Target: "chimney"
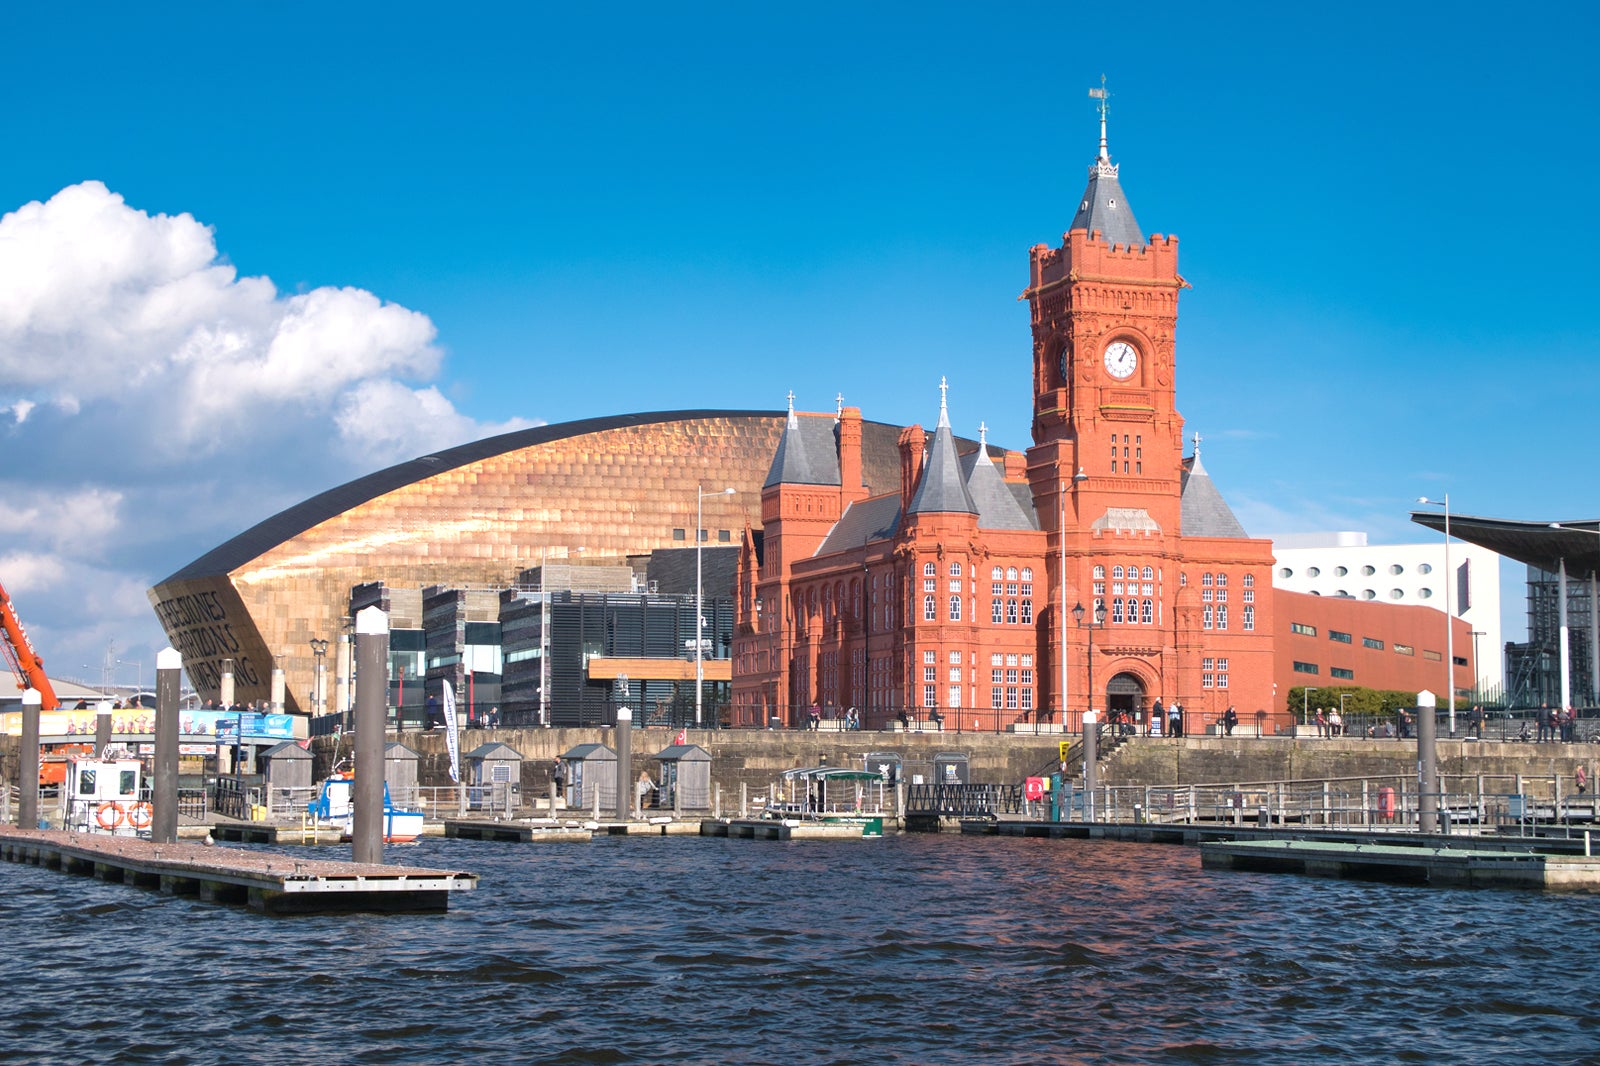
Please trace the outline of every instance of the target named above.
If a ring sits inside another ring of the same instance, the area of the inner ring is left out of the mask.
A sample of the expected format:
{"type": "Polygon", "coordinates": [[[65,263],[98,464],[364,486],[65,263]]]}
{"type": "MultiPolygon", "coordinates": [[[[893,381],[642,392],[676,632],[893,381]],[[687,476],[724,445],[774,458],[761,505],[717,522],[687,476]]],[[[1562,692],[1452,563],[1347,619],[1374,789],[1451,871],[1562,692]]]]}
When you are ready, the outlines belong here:
{"type": "Polygon", "coordinates": [[[921,425],[913,425],[904,429],[897,440],[900,457],[900,491],[901,501],[900,508],[903,515],[908,510],[920,478],[926,454],[926,435],[921,425]]]}
{"type": "Polygon", "coordinates": [[[838,428],[838,436],[841,501],[841,513],[846,503],[863,498],[861,445],[862,439],[861,413],[859,407],[845,407],[841,410],[838,428]]]}

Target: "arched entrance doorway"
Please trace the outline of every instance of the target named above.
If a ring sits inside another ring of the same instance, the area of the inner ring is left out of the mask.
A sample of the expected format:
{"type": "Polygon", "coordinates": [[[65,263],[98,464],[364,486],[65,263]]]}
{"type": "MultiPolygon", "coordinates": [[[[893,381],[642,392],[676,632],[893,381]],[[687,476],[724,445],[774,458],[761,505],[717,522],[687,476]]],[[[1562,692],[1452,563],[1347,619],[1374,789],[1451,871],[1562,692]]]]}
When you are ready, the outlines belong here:
{"type": "Polygon", "coordinates": [[[1106,690],[1108,721],[1125,732],[1141,732],[1145,724],[1145,687],[1135,674],[1123,672],[1116,675],[1108,682],[1106,690]]]}

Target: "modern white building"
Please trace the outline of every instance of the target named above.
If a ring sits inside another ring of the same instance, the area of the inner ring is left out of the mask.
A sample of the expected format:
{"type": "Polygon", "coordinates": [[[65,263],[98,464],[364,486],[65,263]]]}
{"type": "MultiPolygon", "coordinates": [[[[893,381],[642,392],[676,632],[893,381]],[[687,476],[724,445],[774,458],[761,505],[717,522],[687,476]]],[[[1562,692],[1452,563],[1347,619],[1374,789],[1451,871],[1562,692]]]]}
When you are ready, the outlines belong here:
{"type": "MultiPolygon", "coordinates": [[[[1445,580],[1447,575],[1444,542],[1396,545],[1369,545],[1364,531],[1281,535],[1274,538],[1274,587],[1297,592],[1434,607],[1442,612],[1446,609],[1445,580]]],[[[1474,648],[1453,650],[1458,658],[1471,653],[1481,689],[1497,693],[1505,682],[1500,614],[1500,555],[1484,548],[1456,540],[1449,545],[1449,568],[1456,574],[1449,596],[1449,608],[1472,628],[1474,648]]]]}

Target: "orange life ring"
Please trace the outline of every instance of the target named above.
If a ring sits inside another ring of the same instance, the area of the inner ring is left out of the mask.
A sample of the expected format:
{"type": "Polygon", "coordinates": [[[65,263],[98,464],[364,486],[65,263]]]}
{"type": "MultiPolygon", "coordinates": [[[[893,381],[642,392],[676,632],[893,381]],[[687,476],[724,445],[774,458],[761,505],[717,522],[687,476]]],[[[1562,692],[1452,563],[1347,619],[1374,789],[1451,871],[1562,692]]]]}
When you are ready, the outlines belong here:
{"type": "Polygon", "coordinates": [[[152,821],[152,808],[149,802],[140,801],[129,806],[127,813],[127,820],[130,826],[137,830],[142,830],[148,828],[152,821]]]}
{"type": "Polygon", "coordinates": [[[122,804],[115,802],[105,802],[100,804],[96,811],[96,821],[101,828],[108,830],[114,829],[123,822],[125,814],[122,804]]]}
{"type": "Polygon", "coordinates": [[[1395,790],[1391,787],[1385,786],[1378,789],[1378,812],[1383,819],[1392,819],[1395,815],[1395,790]]]}

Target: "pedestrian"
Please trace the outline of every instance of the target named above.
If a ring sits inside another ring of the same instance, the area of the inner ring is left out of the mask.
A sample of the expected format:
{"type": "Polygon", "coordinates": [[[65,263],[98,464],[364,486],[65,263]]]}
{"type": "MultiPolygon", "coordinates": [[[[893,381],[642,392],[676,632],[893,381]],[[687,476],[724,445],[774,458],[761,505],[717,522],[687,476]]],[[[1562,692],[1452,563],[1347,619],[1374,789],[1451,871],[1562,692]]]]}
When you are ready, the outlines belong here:
{"type": "Polygon", "coordinates": [[[1583,797],[1587,790],[1588,778],[1586,768],[1580,764],[1575,771],[1575,781],[1578,794],[1583,797]]]}
{"type": "Polygon", "coordinates": [[[646,769],[641,771],[635,786],[637,803],[636,808],[641,817],[646,806],[647,797],[658,788],[646,769]]]}
{"type": "Polygon", "coordinates": [[[1470,735],[1475,739],[1481,741],[1483,737],[1484,712],[1481,705],[1474,705],[1470,713],[1470,735]]]}
{"type": "Polygon", "coordinates": [[[1319,706],[1316,710],[1314,719],[1318,738],[1327,738],[1329,735],[1328,729],[1329,725],[1323,709],[1319,706]]]}
{"type": "Polygon", "coordinates": [[[1223,717],[1224,731],[1225,735],[1231,737],[1238,722],[1238,717],[1235,707],[1231,705],[1226,709],[1223,717]]]}
{"type": "Polygon", "coordinates": [[[1563,712],[1561,732],[1562,740],[1567,743],[1572,743],[1575,739],[1575,710],[1569,706],[1563,712]]]}
{"type": "Polygon", "coordinates": [[[1344,724],[1342,715],[1338,709],[1334,708],[1329,711],[1328,722],[1329,735],[1333,737],[1339,737],[1343,735],[1344,724]]]}
{"type": "Polygon", "coordinates": [[[1541,705],[1537,715],[1537,741],[1542,743],[1550,739],[1552,733],[1551,712],[1549,707],[1547,703],[1541,705]]]}
{"type": "Polygon", "coordinates": [[[1169,707],[1169,732],[1175,738],[1181,738],[1183,734],[1183,721],[1181,705],[1175,700],[1169,707]]]}
{"type": "Polygon", "coordinates": [[[820,730],[821,712],[819,705],[814,704],[809,708],[808,715],[808,729],[812,731],[816,731],[820,730]]]}
{"type": "Polygon", "coordinates": [[[905,708],[901,707],[897,712],[896,717],[900,725],[902,731],[909,731],[909,715],[905,708]]]}

